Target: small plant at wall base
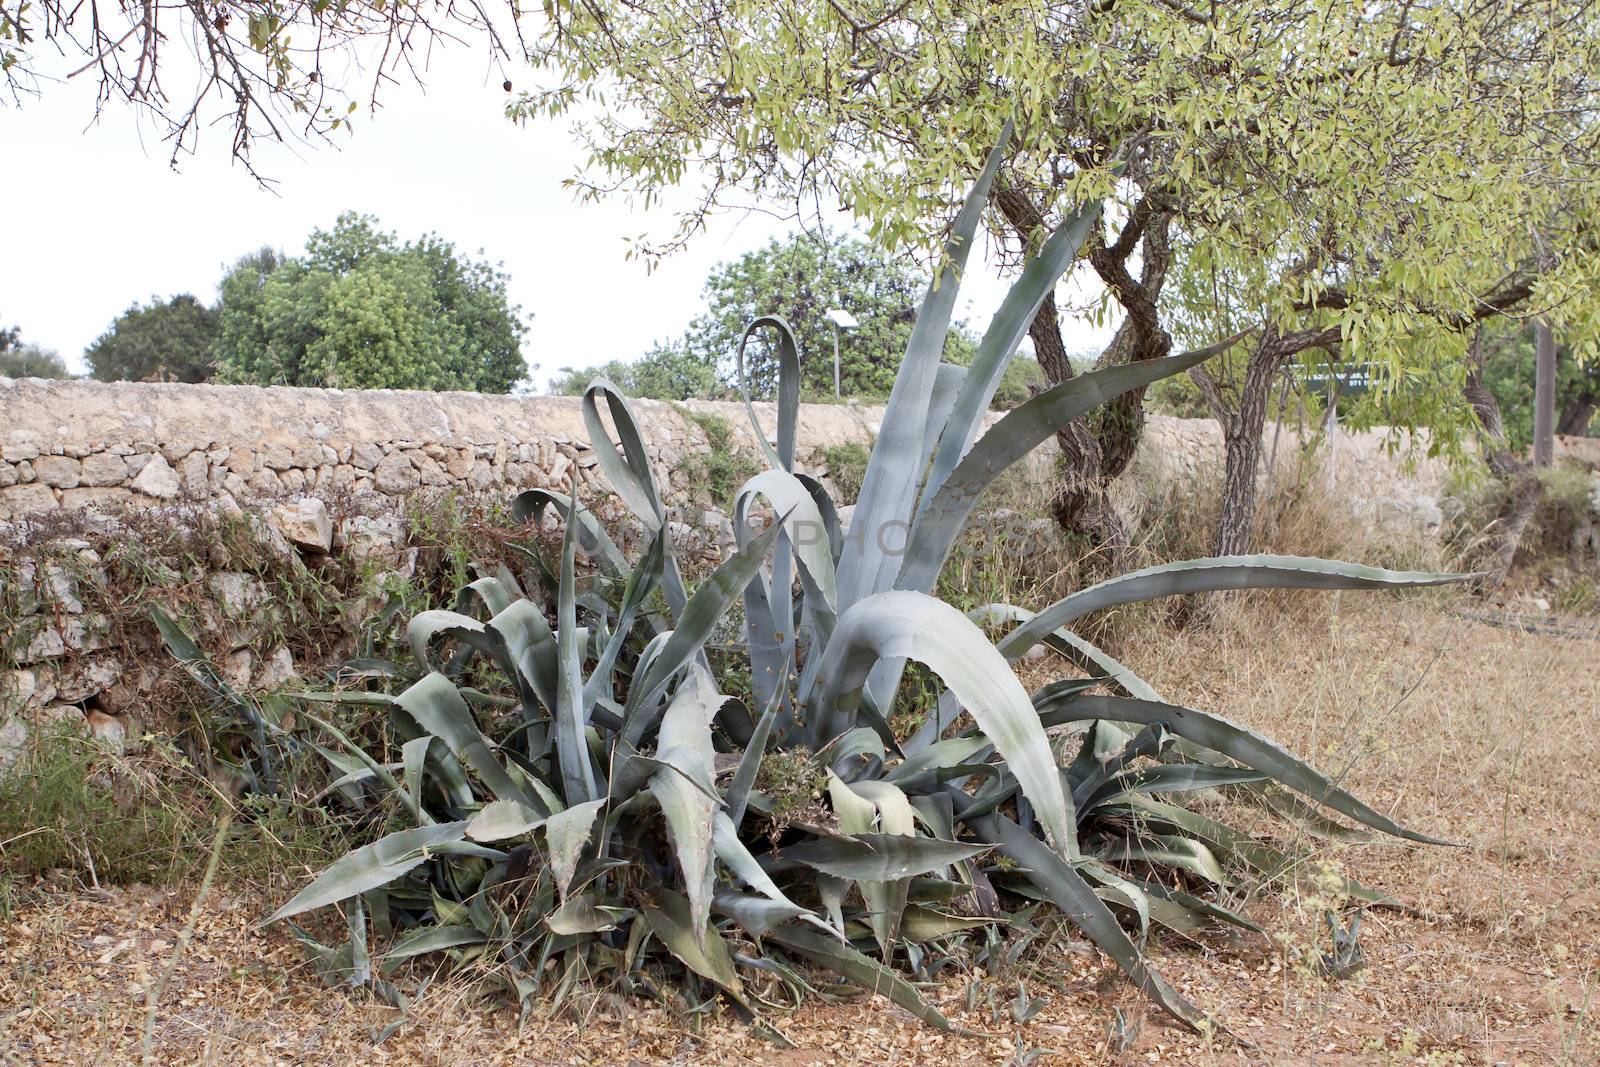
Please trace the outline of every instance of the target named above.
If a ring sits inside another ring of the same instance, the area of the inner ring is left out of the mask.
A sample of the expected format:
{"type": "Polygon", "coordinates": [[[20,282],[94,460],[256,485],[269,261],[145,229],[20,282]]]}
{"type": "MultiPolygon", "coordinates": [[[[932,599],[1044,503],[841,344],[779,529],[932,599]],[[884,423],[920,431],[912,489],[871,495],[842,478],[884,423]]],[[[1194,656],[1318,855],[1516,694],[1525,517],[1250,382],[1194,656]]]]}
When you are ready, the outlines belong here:
{"type": "MultiPolygon", "coordinates": [[[[1435,585],[1453,578],[1292,557],[1224,557],[1148,568],[1077,591],[1035,614],[993,603],[965,613],[928,593],[986,486],[1065,423],[1113,396],[1199,364],[1204,351],[1093,371],[1041,393],[980,434],[987,405],[1034,313],[1075,257],[1095,205],[1045,243],[1003,303],[968,368],[940,363],[959,278],[998,164],[994,155],[956,220],[945,271],[922,305],[847,529],[818,481],[795,470],[799,353],[780,319],[758,319],[749,331],[772,330],[779,370],[776,444],[755,427],[769,467],[745,481],[734,501],[738,550],[689,593],[666,535],[666,514],[627,399],[602,380],[585,393],[584,413],[598,462],[650,537],[646,552],[630,562],[572,496],[537,488],[516,499],[517,515],[537,521],[553,508],[566,520],[559,554],[549,560],[530,547],[522,576],[503,568],[462,588],[454,609],[425,611],[409,623],[412,662],[367,670],[360,688],[314,695],[311,702],[371,704],[388,714],[397,749],[367,750],[317,715],[340,804],[398,811],[403,825],[336,860],[270,918],[282,922],[330,905],[344,909],[349,938],[334,946],[294,927],[331,980],[387,985],[407,958],[440,953],[525,1000],[541,994],[559,1005],[589,980],[656,997],[677,986],[694,1005],[720,994],[734,1010],[770,1028],[771,1006],[804,998],[815,967],[882,994],[934,1027],[956,1028],[920,991],[961,953],[962,940],[1041,900],[1056,906],[1169,1014],[1198,1031],[1212,1022],[1152,970],[1139,947],[1153,924],[1187,932],[1218,924],[1260,929],[1227,905],[1231,888],[1293,877],[1301,861],[1185,803],[1224,788],[1305,813],[1322,808],[1382,832],[1426,843],[1272,742],[1219,716],[1166,703],[1148,683],[1068,629],[1090,612],[1167,595],[1254,587],[1352,589],[1435,585]],[[708,636],[742,599],[750,699],[725,695],[704,656],[708,636]],[[1041,642],[1082,662],[1090,672],[1026,693],[1010,664],[1041,642]],[[900,684],[907,661],[921,665],[916,685],[900,684]],[[368,929],[398,933],[375,952],[368,929]],[[579,546],[597,569],[579,574],[579,546]]],[[[1344,895],[1377,904],[1384,896],[1345,882],[1344,895]]]]}

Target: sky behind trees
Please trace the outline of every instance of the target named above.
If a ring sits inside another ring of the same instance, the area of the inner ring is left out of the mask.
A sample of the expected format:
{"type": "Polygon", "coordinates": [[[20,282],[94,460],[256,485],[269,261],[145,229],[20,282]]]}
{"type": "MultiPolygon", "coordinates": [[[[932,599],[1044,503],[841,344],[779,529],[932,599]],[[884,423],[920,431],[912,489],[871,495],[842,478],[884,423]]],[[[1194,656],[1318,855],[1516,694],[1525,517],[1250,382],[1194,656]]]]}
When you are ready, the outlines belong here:
{"type": "MultiPolygon", "coordinates": [[[[257,145],[255,166],[277,184],[265,190],[229,158],[228,130],[207,131],[196,154],[169,168],[170,149],[125,107],[113,105],[96,125],[91,81],[44,86],[43,96],[0,108],[0,140],[11,176],[24,178],[0,231],[0,317],[21,326],[25,340],[58,350],[71,369],[83,371],[82,351],[133,301],[190,292],[210,304],[226,265],[265,243],[297,253],[309,232],[349,209],[368,213],[405,239],[433,230],[465,251],[503,262],[511,277],[510,297],[533,316],[524,349],[539,385],[561,366],[584,367],[640,355],[653,343],[678,335],[702,306],[699,292],[711,268],[793,228],[764,213],[729,214],[654,271],[626,258],[628,237],[667,235],[673,222],[671,210],[642,211],[622,203],[578,204],[562,185],[582,159],[555,121],[516,127],[504,118],[503,74],[464,49],[436,54],[424,90],[403,84],[389,86],[376,117],[357,114],[354,134],[329,144],[257,145]]],[[[963,285],[963,313],[980,329],[1005,290],[987,263],[963,285]]],[[[1110,335],[1079,321],[1067,342],[1074,349],[1094,348],[1110,335]]]]}

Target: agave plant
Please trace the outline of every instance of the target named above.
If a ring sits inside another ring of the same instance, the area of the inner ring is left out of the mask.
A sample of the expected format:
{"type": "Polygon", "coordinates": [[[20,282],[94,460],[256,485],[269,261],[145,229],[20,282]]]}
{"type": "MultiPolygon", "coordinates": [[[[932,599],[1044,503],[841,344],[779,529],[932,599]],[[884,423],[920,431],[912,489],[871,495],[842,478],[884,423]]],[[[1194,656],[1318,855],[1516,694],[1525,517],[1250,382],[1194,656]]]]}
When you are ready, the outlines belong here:
{"type": "Polygon", "coordinates": [[[1025,269],[994,318],[969,368],[940,363],[958,284],[1001,154],[994,153],[954,223],[944,268],[922,304],[848,528],[820,483],[795,469],[799,353],[780,318],[757,320],[745,336],[770,330],[782,358],[775,433],[771,440],[745,399],[770,467],[744,484],[735,504],[738,550],[691,591],[674,559],[662,500],[629,401],[607,381],[595,381],[582,401],[593,448],[614,489],[646,531],[648,550],[631,562],[573,493],[528,490],[515,501],[520,518],[563,517],[562,550],[552,563],[530,546],[522,579],[503,569],[464,588],[455,611],[424,611],[408,627],[418,680],[397,693],[343,691],[316,698],[386,706],[399,752],[385,763],[327,724],[336,789],[354,802],[389,797],[402,826],[337,860],[270,918],[273,922],[344,902],[352,936],[341,949],[307,940],[330,966],[362,981],[372,973],[366,924],[401,931],[381,955],[380,975],[419,953],[446,952],[528,997],[541,990],[564,996],[582,978],[611,974],[637,990],[709,983],[744,1013],[760,1014],[758,987],[803,995],[812,965],[886,995],[933,1026],[951,1027],[911,980],[931,976],[965,931],[1004,922],[1020,900],[1052,903],[1167,1011],[1193,1028],[1206,1018],[1153,972],[1138,947],[1151,923],[1187,932],[1215,923],[1257,927],[1223,903],[1238,882],[1284,877],[1298,860],[1183,803],[1219,789],[1266,796],[1331,829],[1330,813],[1412,841],[1434,840],[1395,824],[1271,741],[1218,715],[1170,704],[1124,666],[1071,631],[1076,620],[1107,607],[1182,593],[1267,587],[1354,589],[1432,585],[1452,578],[1276,555],[1203,559],[1142,570],[1080,590],[1035,614],[997,604],[967,615],[930,593],[986,485],[1071,420],[1118,394],[1196,365],[1209,351],[1090,372],[1040,394],[980,433],[990,399],[1030,320],[1097,221],[1097,204],[1066,221],[1025,269]],[[723,693],[706,642],[741,602],[749,687],[742,700],[723,693]],[[1041,641],[1089,669],[1029,695],[1011,665],[1041,641]],[[918,729],[897,734],[902,669],[918,662],[942,687],[918,729]],[[798,805],[773,785],[780,766],[801,783],[798,805]],[[596,573],[579,575],[579,547],[596,573]]]}

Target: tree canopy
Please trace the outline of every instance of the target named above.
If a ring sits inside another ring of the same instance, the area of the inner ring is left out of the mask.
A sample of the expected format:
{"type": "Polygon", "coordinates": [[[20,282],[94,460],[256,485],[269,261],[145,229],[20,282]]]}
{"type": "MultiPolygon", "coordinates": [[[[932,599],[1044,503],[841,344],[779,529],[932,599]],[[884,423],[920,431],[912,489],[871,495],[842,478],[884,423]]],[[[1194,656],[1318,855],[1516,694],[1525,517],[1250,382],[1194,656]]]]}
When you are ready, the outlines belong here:
{"type": "Polygon", "coordinates": [[[84,353],[92,377],[99,380],[202,382],[211,377],[214,348],[219,333],[217,312],[189,294],[181,294],[165,301],[153,296],[148,306],[133,302],[84,353]]]}
{"type": "Polygon", "coordinates": [[[54,379],[67,379],[73,376],[57,353],[34,344],[23,341],[20,326],[0,327],[0,377],[32,377],[54,379]]]}
{"type": "Polygon", "coordinates": [[[330,230],[313,231],[302,257],[283,257],[266,249],[243,258],[222,280],[219,310],[220,334],[216,349],[216,376],[221,381],[347,388],[443,389],[506,393],[528,373],[520,342],[527,329],[506,296],[506,275],[491,265],[457,255],[453,245],[433,235],[403,243],[365,216],[345,213],[330,230]]]}

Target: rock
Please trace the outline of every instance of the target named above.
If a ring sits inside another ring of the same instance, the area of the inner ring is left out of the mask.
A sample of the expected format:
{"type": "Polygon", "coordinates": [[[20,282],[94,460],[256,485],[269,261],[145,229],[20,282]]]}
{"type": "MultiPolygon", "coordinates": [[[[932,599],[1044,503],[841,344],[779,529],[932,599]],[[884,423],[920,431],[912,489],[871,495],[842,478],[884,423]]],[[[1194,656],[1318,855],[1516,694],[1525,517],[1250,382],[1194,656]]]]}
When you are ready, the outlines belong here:
{"type": "Polygon", "coordinates": [[[238,572],[218,572],[211,575],[207,582],[209,590],[224,614],[231,618],[245,617],[268,601],[268,590],[260,580],[251,575],[238,572]]]}
{"type": "Polygon", "coordinates": [[[59,506],[55,495],[49,487],[41,483],[27,483],[0,489],[0,521],[9,521],[53,510],[59,506]]]}
{"type": "Polygon", "coordinates": [[[36,478],[46,485],[58,488],[71,488],[80,484],[82,469],[78,460],[63,456],[42,456],[32,462],[36,478]]]}
{"type": "Polygon", "coordinates": [[[127,464],[121,456],[105,452],[97,452],[84,459],[81,464],[81,484],[90,487],[119,486],[127,476],[127,464]]]}
{"type": "Polygon", "coordinates": [[[164,457],[154,454],[129,485],[136,492],[159,499],[171,499],[177,496],[181,487],[179,477],[164,457]]]}
{"type": "Polygon", "coordinates": [[[361,469],[369,471],[375,470],[384,459],[384,452],[377,444],[367,441],[353,443],[348,462],[352,465],[361,469]]]}
{"type": "Polygon", "coordinates": [[[18,715],[10,718],[0,718],[0,774],[7,773],[26,749],[30,736],[30,731],[26,720],[18,715]]]}
{"type": "Polygon", "coordinates": [[[220,667],[223,680],[235,689],[243,690],[248,688],[252,677],[253,655],[249,649],[238,649],[225,656],[220,667]]]}
{"type": "Polygon", "coordinates": [[[13,463],[37,459],[41,454],[38,439],[35,435],[25,432],[11,434],[0,450],[0,458],[13,463]]]}
{"type": "Polygon", "coordinates": [[[122,673],[122,664],[112,656],[97,656],[68,662],[58,676],[56,700],[68,703],[79,703],[112,687],[122,673]]]}
{"type": "Polygon", "coordinates": [[[117,753],[125,752],[128,733],[127,725],[123,717],[110,715],[96,709],[90,709],[84,715],[90,735],[117,753]]]}
{"type": "Polygon", "coordinates": [[[379,491],[392,495],[400,495],[417,489],[421,480],[415,467],[407,456],[399,452],[394,452],[384,457],[375,468],[375,483],[379,491]]]}
{"type": "Polygon", "coordinates": [[[373,557],[393,553],[404,541],[407,534],[398,515],[391,513],[379,516],[356,515],[344,520],[339,524],[338,543],[342,549],[358,560],[365,560],[373,557]]]}
{"type": "Polygon", "coordinates": [[[204,494],[209,486],[209,461],[205,452],[196,451],[190,453],[181,460],[178,467],[181,482],[185,491],[196,496],[204,494]]]}
{"type": "Polygon", "coordinates": [[[48,703],[54,699],[56,691],[52,680],[54,676],[46,670],[28,669],[15,669],[0,673],[0,718],[7,713],[15,714],[48,703]]]}
{"type": "Polygon", "coordinates": [[[292,655],[287,647],[280,646],[271,652],[254,675],[253,684],[255,688],[267,690],[279,688],[298,677],[292,655]]]}
{"type": "Polygon", "coordinates": [[[304,497],[295,501],[277,506],[270,513],[269,520],[275,529],[287,540],[298,547],[320,553],[327,553],[332,546],[333,526],[325,504],[321,500],[311,497],[304,497]]]}
{"type": "Polygon", "coordinates": [[[61,507],[66,510],[97,510],[106,511],[134,500],[134,495],[130,490],[120,487],[105,486],[101,487],[84,487],[62,490],[61,507]]]}

